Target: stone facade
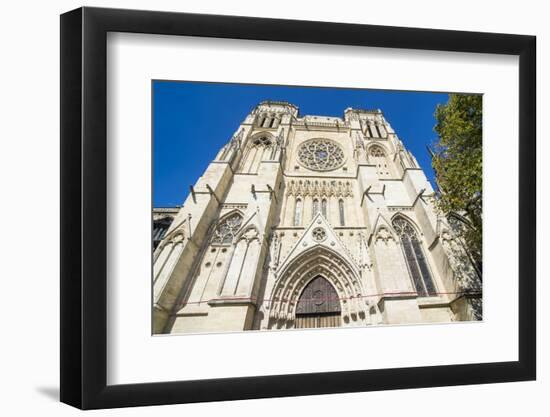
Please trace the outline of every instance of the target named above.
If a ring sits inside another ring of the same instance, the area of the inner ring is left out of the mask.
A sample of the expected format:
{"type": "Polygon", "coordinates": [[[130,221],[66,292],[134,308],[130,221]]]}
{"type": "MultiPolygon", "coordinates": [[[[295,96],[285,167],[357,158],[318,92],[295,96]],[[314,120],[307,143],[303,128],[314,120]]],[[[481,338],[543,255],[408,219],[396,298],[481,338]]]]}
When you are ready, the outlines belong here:
{"type": "Polygon", "coordinates": [[[166,207],[160,208],[153,208],[153,249],[156,249],[163,239],[178,212],[179,212],[179,207],[166,207]]]}
{"type": "Polygon", "coordinates": [[[443,322],[481,319],[481,280],[447,218],[434,210],[434,190],[413,155],[406,149],[380,110],[346,109],[343,117],[301,116],[296,106],[285,102],[262,102],[249,114],[196,183],[154,252],[153,283],[153,333],[210,332],[318,327],[443,322]]]}

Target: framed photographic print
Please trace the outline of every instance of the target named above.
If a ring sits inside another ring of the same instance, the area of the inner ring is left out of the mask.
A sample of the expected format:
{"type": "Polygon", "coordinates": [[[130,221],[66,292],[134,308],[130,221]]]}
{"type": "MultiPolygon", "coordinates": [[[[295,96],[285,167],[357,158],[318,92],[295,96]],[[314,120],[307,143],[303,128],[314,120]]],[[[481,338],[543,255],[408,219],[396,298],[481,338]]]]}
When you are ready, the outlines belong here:
{"type": "Polygon", "coordinates": [[[530,36],[145,11],[83,8],[61,15],[61,401],[85,409],[531,380],[536,376],[535,258],[535,38],[530,36]]]}

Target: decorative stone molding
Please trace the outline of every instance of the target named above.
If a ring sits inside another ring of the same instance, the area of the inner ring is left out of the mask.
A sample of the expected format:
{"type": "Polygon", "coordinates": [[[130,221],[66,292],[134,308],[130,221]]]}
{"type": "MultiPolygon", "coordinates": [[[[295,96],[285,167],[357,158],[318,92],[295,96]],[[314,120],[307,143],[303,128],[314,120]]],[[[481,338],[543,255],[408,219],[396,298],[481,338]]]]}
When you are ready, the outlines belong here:
{"type": "Polygon", "coordinates": [[[398,214],[393,218],[392,223],[394,229],[399,236],[407,236],[413,239],[418,239],[417,235],[421,236],[423,235],[420,230],[416,230],[417,226],[413,226],[414,223],[409,219],[405,217],[398,214]]]}
{"type": "Polygon", "coordinates": [[[387,244],[389,240],[393,240],[395,243],[395,239],[393,235],[386,226],[380,226],[377,231],[375,238],[376,243],[380,240],[387,244]]]}
{"type": "Polygon", "coordinates": [[[243,211],[247,209],[248,205],[247,203],[222,203],[221,208],[221,209],[226,210],[238,209],[243,211]]]}
{"type": "Polygon", "coordinates": [[[393,212],[396,211],[413,211],[414,209],[414,207],[410,206],[387,206],[388,210],[393,212]]]}
{"type": "Polygon", "coordinates": [[[349,320],[352,315],[365,314],[368,309],[367,303],[362,296],[364,292],[361,281],[351,265],[341,256],[327,247],[320,245],[308,249],[290,263],[279,276],[274,286],[269,307],[269,317],[276,322],[282,320],[290,321],[294,320],[296,306],[302,290],[316,276],[322,276],[333,285],[341,301],[341,305],[343,318],[349,320]]]}
{"type": "Polygon", "coordinates": [[[284,232],[281,233],[280,236],[274,231],[271,236],[270,245],[270,258],[269,267],[272,272],[275,272],[278,266],[280,253],[281,249],[281,237],[284,236],[284,232]]]}
{"type": "Polygon", "coordinates": [[[224,161],[231,160],[235,156],[237,151],[241,148],[244,136],[244,129],[240,129],[221,150],[218,157],[219,160],[224,161]]]}
{"type": "Polygon", "coordinates": [[[282,101],[274,101],[268,100],[262,102],[254,109],[253,114],[257,114],[261,112],[270,112],[286,114],[296,117],[298,114],[298,107],[290,103],[282,101]]]}
{"type": "Polygon", "coordinates": [[[283,147],[285,146],[284,139],[284,133],[285,131],[283,127],[277,136],[276,139],[275,138],[277,144],[279,147],[283,147]]]}
{"type": "Polygon", "coordinates": [[[365,269],[371,271],[373,264],[370,255],[368,247],[367,240],[362,232],[359,232],[358,237],[359,235],[359,267],[363,270],[365,269]]]}
{"type": "Polygon", "coordinates": [[[187,221],[185,219],[175,228],[170,231],[166,234],[156,250],[157,252],[162,250],[165,246],[185,242],[186,236],[185,230],[187,221]]]}
{"type": "Polygon", "coordinates": [[[364,144],[364,138],[362,134],[360,132],[356,131],[355,134],[355,147],[358,148],[364,149],[365,145],[364,144]]]}
{"type": "Polygon", "coordinates": [[[306,168],[317,171],[330,171],[341,167],[345,161],[344,153],[339,144],[332,140],[320,138],[318,139],[310,139],[302,143],[299,147],[297,153],[297,159],[306,168]]]}
{"type": "Polygon", "coordinates": [[[352,197],[353,195],[352,189],[350,181],[332,180],[290,180],[287,184],[287,196],[296,196],[329,197],[333,196],[338,197],[352,197]]]}
{"type": "Polygon", "coordinates": [[[324,241],[327,237],[326,231],[321,227],[317,227],[313,229],[312,234],[314,240],[319,243],[324,241]]]}
{"type": "Polygon", "coordinates": [[[223,306],[236,306],[251,305],[255,306],[257,301],[253,298],[247,297],[224,297],[222,298],[212,299],[207,302],[210,306],[214,307],[223,306]]]}
{"type": "Polygon", "coordinates": [[[185,239],[185,235],[182,229],[175,232],[175,234],[171,237],[171,241],[176,244],[184,241],[185,239]]]}
{"type": "Polygon", "coordinates": [[[240,236],[240,240],[246,240],[247,244],[254,240],[259,240],[259,235],[257,229],[254,227],[250,227],[240,236]]]}
{"type": "Polygon", "coordinates": [[[175,206],[177,207],[157,207],[153,208],[153,215],[172,215],[172,216],[177,214],[181,208],[180,206],[175,206]]]}
{"type": "Polygon", "coordinates": [[[214,231],[212,239],[212,244],[230,244],[233,240],[237,233],[241,227],[243,220],[243,216],[239,212],[235,212],[226,216],[219,222],[214,231]]]}

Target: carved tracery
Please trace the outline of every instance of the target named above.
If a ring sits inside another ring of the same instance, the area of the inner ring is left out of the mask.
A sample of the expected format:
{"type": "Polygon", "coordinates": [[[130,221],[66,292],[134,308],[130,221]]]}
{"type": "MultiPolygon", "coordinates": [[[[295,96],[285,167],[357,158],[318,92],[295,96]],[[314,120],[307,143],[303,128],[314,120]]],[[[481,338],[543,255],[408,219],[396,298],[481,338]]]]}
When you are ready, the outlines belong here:
{"type": "Polygon", "coordinates": [[[261,134],[250,139],[243,156],[240,167],[240,171],[246,173],[257,173],[261,160],[272,160],[275,154],[277,147],[275,138],[268,134],[261,134]]]}
{"type": "Polygon", "coordinates": [[[384,150],[378,145],[374,145],[369,148],[369,160],[370,164],[375,165],[377,174],[381,177],[387,177],[390,175],[390,171],[388,163],[387,156],[384,150]]]}
{"type": "Polygon", "coordinates": [[[351,183],[349,181],[325,180],[292,180],[287,183],[287,190],[286,194],[290,196],[301,196],[324,197],[329,197],[333,196],[338,197],[352,197],[353,195],[351,183]]]}
{"type": "Polygon", "coordinates": [[[222,220],[217,226],[214,232],[212,239],[212,243],[217,244],[231,244],[238,231],[241,227],[243,218],[240,213],[234,213],[222,220]]]}
{"type": "Polygon", "coordinates": [[[344,154],[342,149],[336,142],[326,139],[312,139],[303,143],[298,150],[298,160],[307,168],[318,171],[327,171],[336,169],[343,165],[344,161],[344,154]]]}
{"type": "Polygon", "coordinates": [[[270,326],[280,325],[279,321],[291,322],[295,319],[296,309],[300,295],[308,282],[319,275],[323,276],[334,288],[341,302],[342,315],[345,321],[349,322],[351,316],[355,317],[366,309],[366,301],[363,297],[362,285],[358,278],[358,272],[346,261],[335,252],[320,246],[305,253],[283,268],[273,290],[269,312],[270,317],[275,320],[270,326]]]}
{"type": "Polygon", "coordinates": [[[392,223],[394,229],[397,233],[401,241],[403,251],[408,267],[409,271],[417,292],[419,296],[437,295],[437,293],[421,243],[414,228],[411,223],[402,217],[395,217],[392,223]]]}

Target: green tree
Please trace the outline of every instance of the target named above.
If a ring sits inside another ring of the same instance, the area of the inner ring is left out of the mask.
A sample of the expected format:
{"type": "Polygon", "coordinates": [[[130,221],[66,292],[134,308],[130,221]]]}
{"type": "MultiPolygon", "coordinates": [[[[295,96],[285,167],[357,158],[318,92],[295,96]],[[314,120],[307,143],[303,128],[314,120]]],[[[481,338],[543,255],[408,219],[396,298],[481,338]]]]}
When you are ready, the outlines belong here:
{"type": "Polygon", "coordinates": [[[435,114],[437,123],[434,129],[440,137],[434,146],[432,164],[436,174],[436,180],[439,190],[438,207],[445,213],[457,213],[467,220],[460,231],[469,252],[477,266],[481,269],[482,261],[482,95],[450,94],[447,104],[438,105],[435,114]]]}

